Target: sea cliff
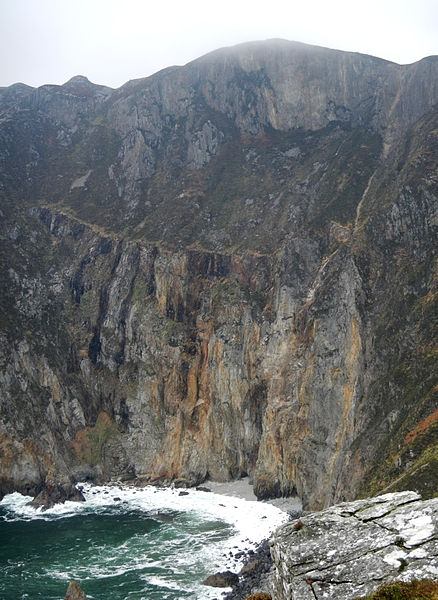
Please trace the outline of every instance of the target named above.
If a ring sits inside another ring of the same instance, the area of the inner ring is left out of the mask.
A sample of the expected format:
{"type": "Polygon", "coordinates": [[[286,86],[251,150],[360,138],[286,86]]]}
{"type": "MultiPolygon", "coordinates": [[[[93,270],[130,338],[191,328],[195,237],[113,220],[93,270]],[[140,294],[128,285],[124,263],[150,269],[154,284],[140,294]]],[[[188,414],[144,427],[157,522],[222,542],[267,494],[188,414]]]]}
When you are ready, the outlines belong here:
{"type": "Polygon", "coordinates": [[[309,510],[385,490],[418,489],[426,498],[437,494],[437,237],[438,59],[434,56],[404,67],[372,57],[275,40],[217,51],[183,67],[171,68],[113,90],[76,76],[64,85],[33,88],[19,84],[0,90],[0,284],[0,495],[15,490],[35,495],[54,482],[105,481],[115,477],[192,486],[210,478],[222,481],[249,475],[259,498],[297,494],[309,510]]]}

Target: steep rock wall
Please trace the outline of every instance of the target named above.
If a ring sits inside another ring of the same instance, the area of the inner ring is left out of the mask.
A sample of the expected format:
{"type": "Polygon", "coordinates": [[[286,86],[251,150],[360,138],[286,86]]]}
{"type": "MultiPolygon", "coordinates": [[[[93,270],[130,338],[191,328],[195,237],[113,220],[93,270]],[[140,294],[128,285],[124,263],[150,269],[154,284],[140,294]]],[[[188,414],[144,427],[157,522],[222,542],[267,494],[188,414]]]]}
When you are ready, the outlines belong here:
{"type": "MultiPolygon", "coordinates": [[[[154,479],[169,481],[180,478],[194,484],[209,476],[222,481],[249,473],[256,481],[256,488],[261,496],[296,491],[314,504],[316,496],[331,499],[334,491],[326,489],[338,468],[338,456],[348,444],[352,405],[358,384],[361,357],[360,325],[354,290],[360,284],[350,251],[342,248],[318,268],[317,255],[309,260],[307,277],[313,286],[303,289],[301,280],[281,286],[276,257],[223,255],[194,251],[176,253],[95,233],[67,217],[44,210],[35,212],[48,228],[62,260],[57,275],[60,298],[70,297],[63,309],[72,344],[55,371],[30,359],[31,349],[22,345],[29,372],[48,395],[49,427],[62,432],[71,452],[79,441],[78,434],[104,410],[113,419],[121,433],[104,456],[95,457],[96,462],[106,461],[111,474],[127,470],[154,479]],[[317,326],[310,314],[325,277],[331,278],[336,268],[345,284],[330,301],[325,319],[317,326]],[[333,465],[324,478],[312,465],[324,461],[334,453],[333,465]],[[324,381],[326,371],[333,372],[330,394],[324,381]],[[327,418],[337,424],[330,438],[327,418]],[[71,388],[78,390],[79,400],[71,397],[71,388]],[[70,378],[69,391],[59,382],[70,378]],[[40,370],[48,373],[43,378],[34,374],[40,370]]],[[[15,362],[9,367],[16,377],[25,367],[15,362]]],[[[40,409],[38,402],[29,417],[31,423],[40,409]]],[[[310,254],[317,249],[311,245],[303,248],[310,254]]]]}

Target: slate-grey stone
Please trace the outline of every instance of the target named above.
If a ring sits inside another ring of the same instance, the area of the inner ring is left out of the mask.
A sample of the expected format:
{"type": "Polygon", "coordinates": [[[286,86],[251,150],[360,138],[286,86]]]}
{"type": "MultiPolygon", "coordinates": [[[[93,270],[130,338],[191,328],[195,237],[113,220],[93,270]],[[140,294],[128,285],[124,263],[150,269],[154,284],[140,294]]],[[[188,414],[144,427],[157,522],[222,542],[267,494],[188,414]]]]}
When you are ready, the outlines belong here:
{"type": "Polygon", "coordinates": [[[301,516],[302,527],[296,529],[293,522],[279,527],[271,541],[271,550],[274,566],[273,583],[274,597],[280,600],[301,600],[306,597],[321,600],[348,600],[369,594],[382,584],[397,579],[405,581],[427,578],[437,579],[438,573],[438,498],[421,502],[416,493],[405,492],[396,494],[389,494],[369,499],[334,506],[318,513],[309,513],[301,516]]]}

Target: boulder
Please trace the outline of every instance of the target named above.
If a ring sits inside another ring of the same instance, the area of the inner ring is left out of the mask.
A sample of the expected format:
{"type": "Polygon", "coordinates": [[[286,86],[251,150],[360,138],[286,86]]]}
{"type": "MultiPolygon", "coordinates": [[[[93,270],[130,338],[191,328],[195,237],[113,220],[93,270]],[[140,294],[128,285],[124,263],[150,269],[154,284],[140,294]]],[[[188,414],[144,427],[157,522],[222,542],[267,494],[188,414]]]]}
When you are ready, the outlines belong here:
{"type": "Polygon", "coordinates": [[[56,479],[49,474],[46,479],[43,487],[33,500],[28,503],[28,505],[37,508],[41,507],[44,511],[59,503],[63,503],[68,500],[71,501],[84,501],[85,499],[80,489],[76,487],[72,479],[67,477],[56,479]]]}
{"type": "Polygon", "coordinates": [[[78,583],[72,580],[69,584],[65,598],[65,600],[87,600],[87,598],[84,592],[78,583]]]}
{"type": "Polygon", "coordinates": [[[215,587],[231,587],[237,584],[239,580],[238,576],[234,573],[230,571],[223,572],[217,573],[208,577],[203,581],[203,585],[215,587]]]}

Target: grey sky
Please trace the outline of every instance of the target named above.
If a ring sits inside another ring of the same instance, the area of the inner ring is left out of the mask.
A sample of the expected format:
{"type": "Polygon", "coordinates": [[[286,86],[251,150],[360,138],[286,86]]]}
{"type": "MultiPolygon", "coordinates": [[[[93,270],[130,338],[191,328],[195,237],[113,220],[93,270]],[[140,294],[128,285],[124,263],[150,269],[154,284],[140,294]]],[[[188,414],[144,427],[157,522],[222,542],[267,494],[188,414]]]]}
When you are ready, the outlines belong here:
{"type": "Polygon", "coordinates": [[[438,54],[438,0],[370,0],[359,2],[352,0],[226,0],[209,2],[197,0],[22,0],[0,0],[0,87],[20,81],[35,86],[47,83],[63,83],[76,74],[86,75],[91,81],[117,87],[128,80],[149,75],[167,66],[185,63],[214,49],[246,41],[277,37],[346,50],[367,53],[401,63],[410,63],[432,54],[438,54]]]}

